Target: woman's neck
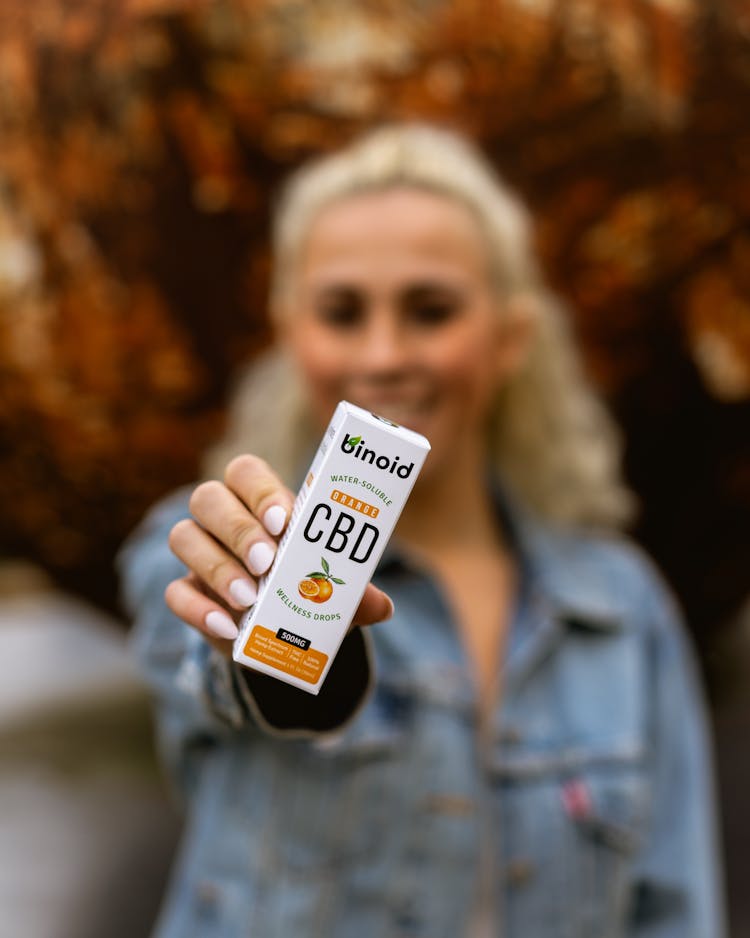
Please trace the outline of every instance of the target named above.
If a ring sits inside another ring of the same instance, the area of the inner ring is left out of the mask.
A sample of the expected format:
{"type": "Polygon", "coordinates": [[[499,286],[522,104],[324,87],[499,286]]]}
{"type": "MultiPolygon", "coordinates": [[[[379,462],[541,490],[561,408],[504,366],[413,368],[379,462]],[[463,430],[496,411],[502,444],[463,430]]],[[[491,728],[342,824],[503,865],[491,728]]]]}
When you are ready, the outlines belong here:
{"type": "Polygon", "coordinates": [[[405,545],[425,553],[475,546],[502,546],[503,540],[487,483],[486,467],[487,463],[483,453],[467,454],[462,455],[440,471],[429,473],[418,480],[403,512],[397,528],[397,536],[405,545]]]}
{"type": "Polygon", "coordinates": [[[499,664],[510,619],[517,579],[516,562],[494,508],[486,477],[487,463],[483,453],[471,461],[459,455],[460,464],[453,463],[447,472],[432,472],[420,478],[402,515],[397,530],[397,537],[414,560],[436,578],[453,617],[474,679],[480,713],[487,714],[499,694],[499,664]]]}

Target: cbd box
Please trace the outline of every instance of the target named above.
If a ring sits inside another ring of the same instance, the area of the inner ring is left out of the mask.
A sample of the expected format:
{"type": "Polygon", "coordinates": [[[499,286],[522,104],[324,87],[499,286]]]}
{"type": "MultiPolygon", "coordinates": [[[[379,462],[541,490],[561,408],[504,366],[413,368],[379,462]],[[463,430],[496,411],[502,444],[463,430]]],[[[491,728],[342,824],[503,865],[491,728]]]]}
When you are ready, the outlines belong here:
{"type": "Polygon", "coordinates": [[[425,437],[344,401],[337,407],[295,501],[288,527],[280,542],[273,565],[260,582],[257,602],[243,617],[233,651],[234,661],[317,695],[431,447],[425,437]]]}

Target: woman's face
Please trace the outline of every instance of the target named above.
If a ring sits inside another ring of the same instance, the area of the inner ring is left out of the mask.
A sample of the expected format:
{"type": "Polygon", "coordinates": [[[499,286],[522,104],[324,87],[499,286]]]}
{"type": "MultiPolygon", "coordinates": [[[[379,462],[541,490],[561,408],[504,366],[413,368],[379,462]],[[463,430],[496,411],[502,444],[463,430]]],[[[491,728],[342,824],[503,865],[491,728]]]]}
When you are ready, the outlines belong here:
{"type": "Polygon", "coordinates": [[[402,188],[348,197],[324,209],[314,221],[303,248],[284,318],[283,336],[304,377],[313,411],[323,426],[342,398],[426,435],[432,444],[431,469],[447,463],[462,445],[483,448],[485,422],[498,387],[517,363],[521,337],[500,308],[490,282],[487,252],[479,226],[466,208],[449,198],[414,189],[402,188]]]}

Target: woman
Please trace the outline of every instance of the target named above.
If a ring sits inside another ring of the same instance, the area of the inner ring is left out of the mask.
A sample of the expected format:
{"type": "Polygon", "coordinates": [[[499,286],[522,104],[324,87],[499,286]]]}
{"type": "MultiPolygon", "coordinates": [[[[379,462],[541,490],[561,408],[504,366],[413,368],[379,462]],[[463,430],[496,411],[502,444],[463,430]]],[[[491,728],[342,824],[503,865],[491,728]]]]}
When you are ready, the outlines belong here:
{"type": "Polygon", "coordinates": [[[648,562],[614,530],[631,505],[618,476],[615,433],[582,378],[560,312],[543,285],[531,253],[527,216],[471,145],[444,129],[408,125],[384,128],[300,171],[287,188],[277,213],[272,309],[279,345],[239,390],[229,436],[208,459],[209,480],[161,505],[132,539],[122,558],[127,595],[136,620],[136,651],[158,695],[161,740],[188,807],[185,840],[158,931],[159,936],[447,936],[662,936],[712,938],[723,933],[704,719],[693,664],[672,602],[648,562]],[[352,628],[317,698],[231,663],[231,640],[290,516],[292,482],[299,482],[318,436],[339,399],[347,399],[427,435],[432,451],[360,608],[352,628]]]}

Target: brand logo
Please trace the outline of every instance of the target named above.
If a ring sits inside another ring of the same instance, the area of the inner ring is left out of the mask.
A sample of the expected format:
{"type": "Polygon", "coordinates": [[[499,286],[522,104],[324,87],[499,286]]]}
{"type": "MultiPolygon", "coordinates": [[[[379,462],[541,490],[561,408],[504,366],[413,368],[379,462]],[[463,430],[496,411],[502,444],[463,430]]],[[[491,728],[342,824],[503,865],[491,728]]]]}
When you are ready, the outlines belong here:
{"type": "Polygon", "coordinates": [[[413,470],[414,463],[404,464],[400,463],[398,454],[393,458],[378,454],[372,449],[366,447],[366,441],[360,436],[351,437],[346,433],[340,449],[347,454],[351,454],[356,458],[375,466],[385,472],[398,475],[402,479],[408,478],[413,470]]]}

